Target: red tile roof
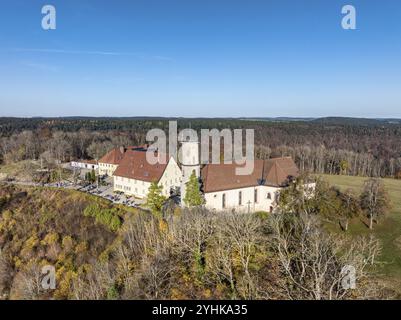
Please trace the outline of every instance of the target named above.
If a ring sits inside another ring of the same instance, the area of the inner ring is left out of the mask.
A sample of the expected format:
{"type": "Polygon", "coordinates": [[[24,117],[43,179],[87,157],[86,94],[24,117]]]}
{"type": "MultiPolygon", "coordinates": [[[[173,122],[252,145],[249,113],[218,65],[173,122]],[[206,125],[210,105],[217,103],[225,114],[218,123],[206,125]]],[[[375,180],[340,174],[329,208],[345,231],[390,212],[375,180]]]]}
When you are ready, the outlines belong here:
{"type": "Polygon", "coordinates": [[[158,182],[162,176],[166,168],[167,164],[163,164],[157,163],[153,165],[149,164],[146,158],[146,150],[127,150],[124,155],[124,156],[119,165],[115,171],[113,175],[116,176],[150,182],[154,181],[158,182]]]}
{"type": "Polygon", "coordinates": [[[203,188],[204,192],[211,192],[248,187],[263,185],[279,187],[284,185],[289,177],[295,177],[299,176],[299,170],[291,157],[284,157],[282,158],[276,158],[265,160],[254,160],[254,169],[252,174],[248,175],[236,175],[236,168],[241,167],[241,166],[234,163],[232,164],[207,164],[202,170],[202,174],[203,188]]]}
{"type": "Polygon", "coordinates": [[[98,162],[101,163],[105,163],[109,164],[118,165],[122,159],[124,155],[126,149],[122,148],[114,148],[101,158],[98,162]]]}

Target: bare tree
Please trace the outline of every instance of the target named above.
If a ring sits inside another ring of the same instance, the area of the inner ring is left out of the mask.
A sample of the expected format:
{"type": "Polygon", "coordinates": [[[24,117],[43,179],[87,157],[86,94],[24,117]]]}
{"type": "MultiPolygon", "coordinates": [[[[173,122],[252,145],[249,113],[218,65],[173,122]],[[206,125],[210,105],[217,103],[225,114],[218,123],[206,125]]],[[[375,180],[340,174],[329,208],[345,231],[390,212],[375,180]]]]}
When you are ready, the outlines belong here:
{"type": "Polygon", "coordinates": [[[181,214],[182,215],[169,223],[169,231],[177,254],[181,255],[187,265],[194,265],[198,278],[202,278],[203,274],[205,261],[204,262],[205,256],[204,255],[207,243],[214,231],[213,215],[206,210],[200,209],[195,209],[191,210],[186,210],[181,214]]]}
{"type": "Polygon", "coordinates": [[[349,220],[360,215],[360,213],[361,209],[357,198],[354,193],[352,189],[348,189],[344,192],[340,194],[340,198],[342,201],[342,206],[340,214],[343,219],[345,220],[344,226],[344,230],[347,231],[348,230],[349,220]]]}
{"type": "Polygon", "coordinates": [[[42,280],[42,276],[41,269],[38,265],[33,264],[18,272],[14,278],[10,294],[11,298],[14,298],[26,300],[32,300],[41,299],[45,292],[41,285],[42,280]]]}
{"type": "Polygon", "coordinates": [[[99,262],[91,266],[91,269],[79,274],[79,276],[73,279],[71,289],[73,298],[80,300],[97,300],[106,299],[107,295],[108,289],[112,287],[114,283],[114,277],[113,268],[107,263],[101,263],[99,262]]]}
{"type": "Polygon", "coordinates": [[[363,191],[361,195],[361,206],[366,212],[369,219],[369,229],[373,229],[373,220],[377,223],[380,218],[385,215],[388,210],[390,205],[388,197],[383,184],[379,179],[372,178],[365,182],[363,191]]]}
{"type": "Polygon", "coordinates": [[[229,283],[230,293],[232,299],[239,297],[245,299],[255,299],[260,297],[259,292],[259,287],[257,274],[258,268],[253,264],[255,255],[261,251],[262,237],[260,219],[253,215],[247,214],[230,213],[223,214],[215,221],[216,225],[216,231],[213,237],[212,244],[212,253],[207,261],[208,265],[208,270],[219,279],[229,283]]]}
{"type": "Polygon", "coordinates": [[[272,232],[272,249],[277,254],[282,270],[282,276],[280,283],[289,299],[344,299],[352,293],[348,288],[343,286],[344,275],[342,271],[344,267],[351,266],[355,271],[354,276],[357,283],[366,280],[367,265],[374,263],[374,258],[378,255],[380,248],[378,241],[373,238],[353,241],[351,245],[343,239],[327,233],[321,228],[317,217],[304,214],[297,215],[289,214],[274,215],[270,221],[272,232]]]}

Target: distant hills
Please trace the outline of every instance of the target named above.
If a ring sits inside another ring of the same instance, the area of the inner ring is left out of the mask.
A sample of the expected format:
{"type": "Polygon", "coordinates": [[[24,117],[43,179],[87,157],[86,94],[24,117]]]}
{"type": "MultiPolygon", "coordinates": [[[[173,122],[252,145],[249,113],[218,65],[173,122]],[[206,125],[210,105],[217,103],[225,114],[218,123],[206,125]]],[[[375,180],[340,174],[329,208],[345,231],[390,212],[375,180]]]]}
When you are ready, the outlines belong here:
{"type": "Polygon", "coordinates": [[[323,125],[353,125],[372,126],[389,125],[393,124],[397,125],[401,125],[401,118],[365,118],[343,117],[323,117],[319,118],[307,117],[223,117],[214,118],[210,117],[197,117],[193,118],[181,117],[161,117],[143,116],[121,117],[100,117],[78,116],[66,116],[64,117],[32,117],[28,118],[16,117],[0,117],[0,124],[7,125],[9,121],[14,122],[22,121],[26,122],[61,121],[114,121],[156,121],[179,120],[189,121],[218,120],[252,121],[281,122],[305,122],[323,125]]]}
{"type": "Polygon", "coordinates": [[[336,125],[372,125],[395,124],[401,124],[401,119],[393,118],[364,118],[342,117],[324,117],[320,118],[298,117],[263,117],[259,118],[240,118],[246,120],[262,121],[285,122],[289,122],[293,121],[300,122],[304,121],[307,122],[311,122],[319,124],[336,125]]]}

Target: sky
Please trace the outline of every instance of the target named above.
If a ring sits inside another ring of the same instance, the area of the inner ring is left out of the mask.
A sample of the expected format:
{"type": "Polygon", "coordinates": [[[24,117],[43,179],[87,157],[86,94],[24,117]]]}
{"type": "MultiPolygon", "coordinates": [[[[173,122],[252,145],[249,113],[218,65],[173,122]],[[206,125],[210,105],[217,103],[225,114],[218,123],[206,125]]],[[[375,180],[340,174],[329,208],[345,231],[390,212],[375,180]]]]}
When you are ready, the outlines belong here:
{"type": "Polygon", "coordinates": [[[311,117],[334,116],[401,118],[401,1],[397,0],[147,0],[67,0],[0,0],[0,116],[28,117],[35,116],[146,116],[211,117],[311,117]],[[40,12],[46,3],[56,7],[56,30],[43,30],[41,24],[44,15],[40,12]],[[344,30],[341,26],[343,5],[352,4],[356,10],[356,30],[344,30]]]}

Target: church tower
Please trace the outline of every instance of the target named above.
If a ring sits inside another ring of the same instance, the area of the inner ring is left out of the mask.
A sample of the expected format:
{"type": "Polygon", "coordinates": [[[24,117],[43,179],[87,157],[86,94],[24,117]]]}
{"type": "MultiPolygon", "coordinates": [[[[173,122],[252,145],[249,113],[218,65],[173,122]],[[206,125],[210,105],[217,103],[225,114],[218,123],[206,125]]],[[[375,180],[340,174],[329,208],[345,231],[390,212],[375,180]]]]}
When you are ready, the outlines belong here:
{"type": "Polygon", "coordinates": [[[194,138],[187,137],[181,140],[181,168],[182,172],[181,193],[181,205],[183,206],[185,205],[183,200],[185,196],[186,192],[186,184],[189,180],[192,173],[194,171],[197,178],[201,177],[200,176],[200,170],[199,147],[199,142],[194,138]]]}

